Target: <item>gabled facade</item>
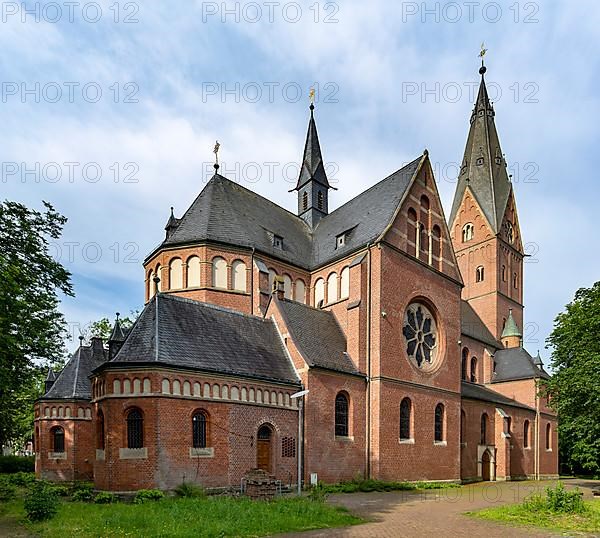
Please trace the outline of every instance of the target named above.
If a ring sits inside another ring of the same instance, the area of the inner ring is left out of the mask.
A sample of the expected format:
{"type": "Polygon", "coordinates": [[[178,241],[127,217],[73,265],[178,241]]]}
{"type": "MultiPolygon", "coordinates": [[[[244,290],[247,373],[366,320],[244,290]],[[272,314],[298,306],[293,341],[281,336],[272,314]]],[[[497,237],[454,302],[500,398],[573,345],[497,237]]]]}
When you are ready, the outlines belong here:
{"type": "MultiPolygon", "coordinates": [[[[89,384],[90,430],[94,442],[86,449],[95,483],[101,489],[124,491],[150,487],[173,488],[183,481],[195,481],[209,487],[238,487],[246,471],[259,466],[289,485],[316,477],[329,483],[361,476],[390,480],[478,480],[549,476],[557,473],[556,418],[537,394],[537,384],[547,376],[540,362],[522,349],[522,244],[512,186],[506,172],[483,76],[448,226],[427,151],[337,209],[329,211],[327,179],[312,106],[297,191],[297,215],[216,173],[180,219],[171,212],[163,242],[145,259],[146,306],[129,334],[123,333],[117,319],[104,361],[84,371],[89,384]],[[502,277],[516,272],[518,287],[508,287],[502,277]],[[549,434],[547,448],[540,448],[543,437],[549,434]]],[[[36,407],[37,439],[48,439],[54,422],[45,407],[54,396],[51,388],[36,407]]],[[[52,458],[40,451],[38,473],[54,478],[52,458]]],[[[70,448],[80,442],[70,439],[63,451],[70,465],[70,448]]],[[[53,382],[61,384],[67,368],[53,382]]]]}

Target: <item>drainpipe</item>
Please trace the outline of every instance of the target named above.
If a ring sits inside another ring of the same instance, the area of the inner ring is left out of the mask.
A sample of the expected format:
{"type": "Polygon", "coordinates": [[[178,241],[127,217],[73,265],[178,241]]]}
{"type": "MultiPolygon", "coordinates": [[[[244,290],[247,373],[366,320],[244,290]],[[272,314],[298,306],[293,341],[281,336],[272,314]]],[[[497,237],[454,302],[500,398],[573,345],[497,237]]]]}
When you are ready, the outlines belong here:
{"type": "Polygon", "coordinates": [[[536,390],[535,399],[536,407],[535,430],[535,444],[534,465],[534,469],[535,481],[540,479],[539,465],[540,451],[539,441],[540,435],[539,436],[540,420],[539,397],[537,391],[537,382],[536,384],[536,390]]]}
{"type": "Polygon", "coordinates": [[[250,287],[251,291],[250,295],[251,305],[251,315],[255,314],[254,313],[254,301],[253,303],[254,297],[254,263],[255,247],[252,248],[251,261],[250,287]]]}
{"type": "Polygon", "coordinates": [[[371,263],[371,244],[367,244],[367,251],[368,276],[367,285],[367,348],[366,352],[367,366],[367,380],[366,403],[366,418],[367,422],[366,433],[366,479],[371,478],[371,467],[370,463],[371,451],[371,311],[372,307],[371,294],[371,280],[372,276],[371,263]]]}

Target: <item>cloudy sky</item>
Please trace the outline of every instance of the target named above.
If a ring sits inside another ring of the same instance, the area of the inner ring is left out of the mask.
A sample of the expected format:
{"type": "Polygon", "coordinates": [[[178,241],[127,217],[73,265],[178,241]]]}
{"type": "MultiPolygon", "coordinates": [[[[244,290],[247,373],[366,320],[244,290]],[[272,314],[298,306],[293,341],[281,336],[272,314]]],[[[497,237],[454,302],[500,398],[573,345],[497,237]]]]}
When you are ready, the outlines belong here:
{"type": "Polygon", "coordinates": [[[600,252],[594,226],[599,188],[593,161],[599,136],[598,58],[600,7],[597,2],[501,2],[279,2],[81,2],[76,6],[55,2],[3,3],[0,39],[1,102],[0,161],[2,165],[1,198],[21,201],[36,208],[46,199],[69,219],[63,239],[51,248],[72,273],[77,298],[64,300],[62,307],[74,334],[92,320],[143,306],[143,259],[162,238],[171,205],[179,217],[210,178],[214,140],[221,142],[222,173],[293,211],[296,197],[287,192],[294,183],[306,133],[309,88],[317,88],[316,116],[325,160],[336,187],[330,207],[344,202],[428,149],[448,215],[468,129],[468,120],[478,81],[478,50],[485,41],[488,88],[495,103],[497,126],[514,181],[523,235],[530,255],[525,273],[526,345],[532,353],[543,347],[554,318],[578,288],[597,281],[600,252]]]}

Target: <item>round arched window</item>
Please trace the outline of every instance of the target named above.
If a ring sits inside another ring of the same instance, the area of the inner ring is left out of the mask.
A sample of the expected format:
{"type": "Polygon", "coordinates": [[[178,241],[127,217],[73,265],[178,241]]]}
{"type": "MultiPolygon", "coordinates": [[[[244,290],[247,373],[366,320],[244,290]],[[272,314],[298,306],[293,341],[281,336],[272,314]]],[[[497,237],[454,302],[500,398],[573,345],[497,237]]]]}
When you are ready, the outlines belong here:
{"type": "Polygon", "coordinates": [[[409,305],[405,313],[403,332],[406,343],[406,351],[409,358],[418,367],[424,370],[430,370],[435,367],[438,354],[438,332],[437,327],[433,313],[422,303],[415,302],[409,305]]]}

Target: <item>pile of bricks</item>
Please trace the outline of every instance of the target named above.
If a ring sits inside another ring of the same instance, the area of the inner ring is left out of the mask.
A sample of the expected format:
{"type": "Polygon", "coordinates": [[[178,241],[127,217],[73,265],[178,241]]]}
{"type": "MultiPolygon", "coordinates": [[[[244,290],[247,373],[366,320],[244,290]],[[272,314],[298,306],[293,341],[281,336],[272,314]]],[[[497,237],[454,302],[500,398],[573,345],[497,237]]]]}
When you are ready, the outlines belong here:
{"type": "Polygon", "coordinates": [[[261,469],[253,469],[244,476],[245,488],[245,495],[255,500],[265,500],[274,498],[277,493],[277,482],[274,476],[270,475],[265,471],[261,469]]]}

